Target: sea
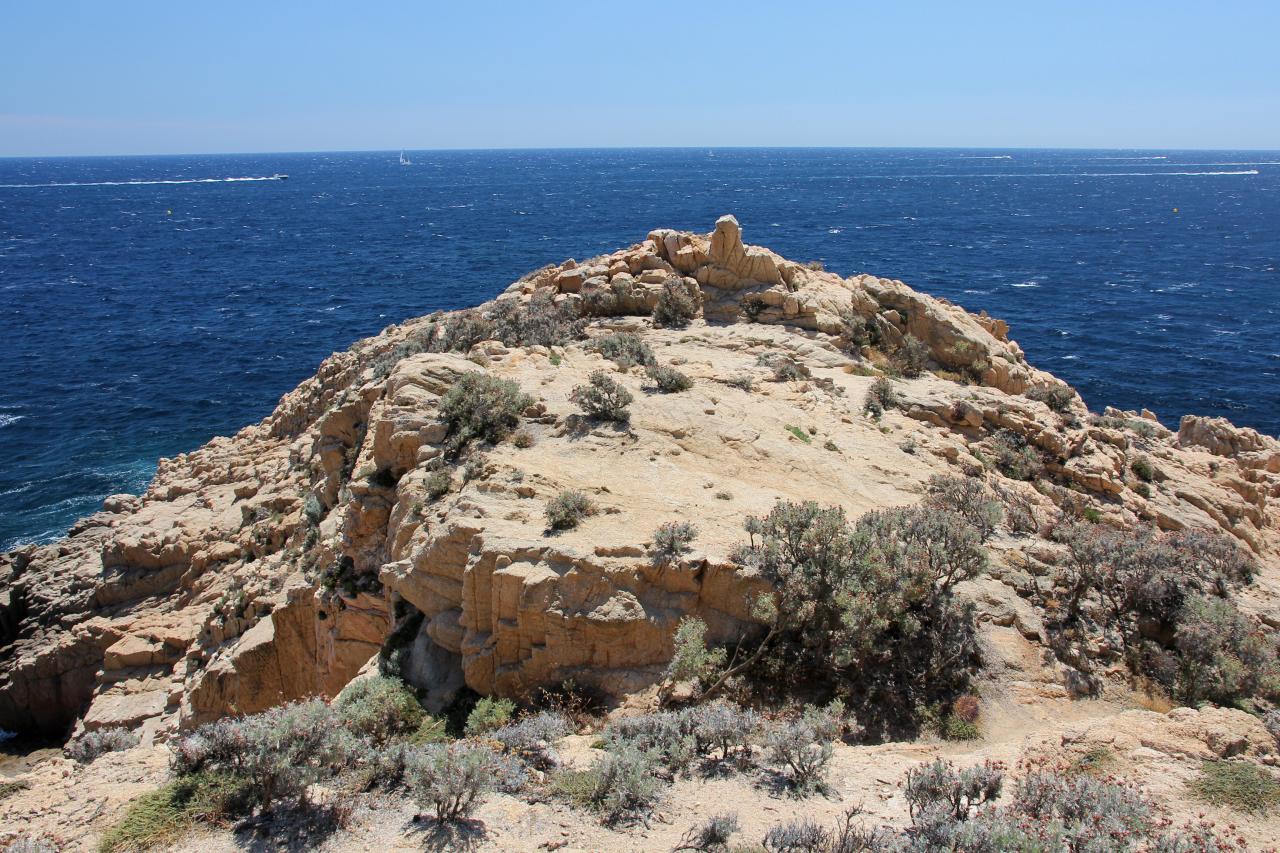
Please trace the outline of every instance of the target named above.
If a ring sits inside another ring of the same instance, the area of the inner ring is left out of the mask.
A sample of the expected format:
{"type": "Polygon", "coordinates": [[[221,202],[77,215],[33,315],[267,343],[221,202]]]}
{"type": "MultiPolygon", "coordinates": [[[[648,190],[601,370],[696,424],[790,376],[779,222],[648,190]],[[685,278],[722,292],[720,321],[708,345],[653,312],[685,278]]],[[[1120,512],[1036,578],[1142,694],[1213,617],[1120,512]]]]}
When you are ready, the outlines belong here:
{"type": "Polygon", "coordinates": [[[143,491],[160,456],[172,456],[261,419],[327,355],[404,318],[481,303],[531,268],[633,244],[657,227],[709,231],[718,215],[734,213],[748,241],[846,275],[869,271],[1006,319],[1030,361],[1072,383],[1093,409],[1150,407],[1172,428],[1184,412],[1221,416],[1275,435],[1280,429],[1280,151],[1168,151],[769,149],[612,149],[608,150],[407,151],[349,153],[0,159],[0,550],[57,537],[110,493],[143,491]]]}

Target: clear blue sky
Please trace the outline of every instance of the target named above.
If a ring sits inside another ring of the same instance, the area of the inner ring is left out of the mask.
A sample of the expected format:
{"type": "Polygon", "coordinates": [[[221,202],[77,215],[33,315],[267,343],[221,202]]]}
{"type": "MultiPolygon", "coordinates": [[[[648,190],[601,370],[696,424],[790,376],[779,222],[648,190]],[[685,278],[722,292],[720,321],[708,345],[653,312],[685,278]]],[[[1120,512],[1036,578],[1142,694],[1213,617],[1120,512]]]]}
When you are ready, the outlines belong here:
{"type": "Polygon", "coordinates": [[[1039,147],[1280,148],[1280,0],[1189,2],[1019,0],[1015,2],[750,2],[485,2],[246,2],[0,0],[0,155],[522,147],[783,145],[1039,147]]]}

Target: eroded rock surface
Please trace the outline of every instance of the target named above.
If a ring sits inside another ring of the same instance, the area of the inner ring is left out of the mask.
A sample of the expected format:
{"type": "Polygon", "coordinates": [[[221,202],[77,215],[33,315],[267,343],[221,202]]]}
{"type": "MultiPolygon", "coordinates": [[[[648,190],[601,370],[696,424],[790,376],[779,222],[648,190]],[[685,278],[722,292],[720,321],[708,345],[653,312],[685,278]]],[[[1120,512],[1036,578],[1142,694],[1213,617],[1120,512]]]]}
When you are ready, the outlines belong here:
{"type": "MultiPolygon", "coordinates": [[[[695,381],[687,393],[657,394],[641,368],[621,371],[582,341],[521,348],[483,340],[465,352],[425,352],[413,344],[437,317],[406,321],[329,358],[263,422],[162,463],[144,496],[114,496],[60,541],[0,557],[0,727],[62,734],[73,728],[127,726],[161,739],[174,729],[308,695],[333,695],[379,651],[400,650],[406,673],[441,708],[460,687],[514,696],[570,678],[617,695],[652,685],[671,655],[674,626],[686,613],[704,617],[716,642],[754,631],[747,602],[760,581],[729,559],[747,515],[765,513],[781,498],[843,505],[851,514],[915,502],[933,473],[981,473],[1001,436],[1013,436],[1043,462],[1043,487],[986,474],[1001,493],[1019,499],[1037,523],[1086,504],[1104,523],[1224,531],[1258,556],[1262,572],[1245,605],[1267,624],[1277,625],[1276,499],[1280,496],[1280,442],[1222,421],[1187,416],[1175,434],[1144,413],[1090,414],[1069,389],[1053,408],[1024,391],[1062,389],[1060,380],[1028,364],[1005,324],[883,278],[836,275],[743,243],[737,220],[723,216],[709,235],[658,229],[634,246],[598,258],[543,268],[515,282],[499,300],[545,299],[598,314],[587,334],[640,330],[662,364],[677,366],[695,381]],[[505,443],[472,451],[447,494],[431,498],[427,479],[448,464],[437,402],[463,373],[480,370],[515,381],[535,400],[522,421],[532,446],[505,443]],[[902,404],[875,421],[863,414],[863,401],[889,350],[912,336],[925,344],[934,372],[896,383],[902,404]],[[569,395],[592,371],[604,369],[636,395],[629,426],[591,424],[581,418],[569,395]],[[601,510],[575,530],[551,533],[544,517],[545,502],[569,487],[588,493],[601,510]],[[672,565],[656,565],[647,552],[652,531],[676,519],[699,527],[694,553],[672,565]],[[700,315],[687,329],[654,329],[647,315],[667,287],[682,288],[700,315]],[[809,378],[777,383],[767,362],[783,355],[808,369],[809,378]],[[854,327],[872,330],[875,346],[849,340],[854,327]],[[1134,475],[1138,457],[1148,462],[1149,482],[1134,475]]],[[[1044,663],[1042,627],[1017,592],[1019,577],[1037,566],[1038,536],[1000,535],[993,543],[998,571],[969,591],[979,603],[990,657],[1013,691],[1040,696],[1073,691],[1071,667],[1044,663]]]]}

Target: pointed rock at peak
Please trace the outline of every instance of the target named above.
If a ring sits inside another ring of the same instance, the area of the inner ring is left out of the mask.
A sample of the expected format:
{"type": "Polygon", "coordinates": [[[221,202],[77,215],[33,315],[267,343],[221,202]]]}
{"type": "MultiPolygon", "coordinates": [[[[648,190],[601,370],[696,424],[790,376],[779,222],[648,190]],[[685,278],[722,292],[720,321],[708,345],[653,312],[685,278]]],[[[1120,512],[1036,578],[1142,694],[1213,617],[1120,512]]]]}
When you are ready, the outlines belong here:
{"type": "Polygon", "coordinates": [[[732,214],[727,214],[720,217],[716,222],[714,231],[711,237],[710,256],[713,263],[732,268],[741,261],[745,254],[745,250],[742,242],[740,225],[732,214]]]}

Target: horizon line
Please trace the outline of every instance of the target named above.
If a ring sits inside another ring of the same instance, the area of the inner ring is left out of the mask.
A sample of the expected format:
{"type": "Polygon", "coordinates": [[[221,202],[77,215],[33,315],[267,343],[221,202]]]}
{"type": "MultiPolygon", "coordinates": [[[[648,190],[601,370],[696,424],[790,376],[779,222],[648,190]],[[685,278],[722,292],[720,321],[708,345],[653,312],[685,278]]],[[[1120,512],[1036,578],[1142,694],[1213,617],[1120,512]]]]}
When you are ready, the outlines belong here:
{"type": "Polygon", "coordinates": [[[1280,153],[1280,148],[1194,148],[1124,147],[964,146],[858,146],[836,145],[709,145],[633,146],[619,145],[615,146],[547,146],[411,148],[407,147],[258,151],[204,151],[133,153],[57,154],[2,154],[0,160],[81,159],[119,157],[138,157],[272,156],[289,155],[392,153],[399,151],[411,153],[484,153],[606,151],[738,151],[763,150],[786,151],[946,151],[1059,152],[1159,152],[1172,153],[1227,152],[1280,153]]]}

